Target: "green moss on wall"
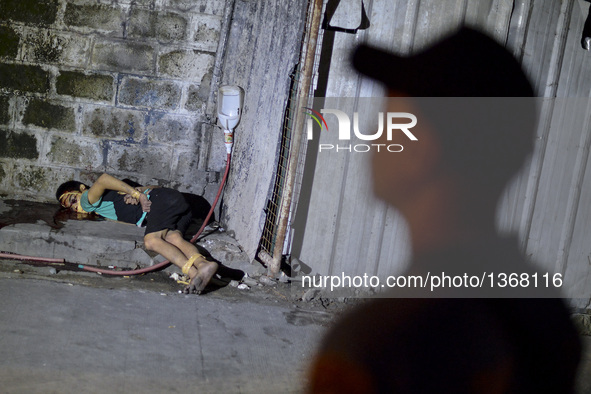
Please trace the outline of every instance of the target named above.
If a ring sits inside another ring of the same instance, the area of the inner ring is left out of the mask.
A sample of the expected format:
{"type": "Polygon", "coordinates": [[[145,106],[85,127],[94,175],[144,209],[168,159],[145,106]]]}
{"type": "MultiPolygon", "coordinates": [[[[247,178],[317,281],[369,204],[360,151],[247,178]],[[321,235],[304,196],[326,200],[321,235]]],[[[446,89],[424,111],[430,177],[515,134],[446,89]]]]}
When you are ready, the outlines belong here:
{"type": "Polygon", "coordinates": [[[49,91],[50,84],[49,81],[49,73],[38,66],[31,66],[16,64],[0,64],[0,88],[6,88],[12,90],[24,91],[40,93],[45,93],[49,91]]]}
{"type": "Polygon", "coordinates": [[[0,124],[8,124],[10,120],[9,107],[9,98],[5,96],[0,96],[0,124]]]}
{"type": "Polygon", "coordinates": [[[15,58],[18,54],[18,50],[20,37],[18,33],[10,27],[6,26],[0,26],[0,56],[5,57],[15,58]]]}
{"type": "Polygon", "coordinates": [[[5,179],[7,174],[4,168],[5,164],[0,162],[0,183],[2,183],[4,179],[5,179]]]}
{"type": "Polygon", "coordinates": [[[49,103],[42,100],[33,99],[29,103],[26,109],[23,119],[23,123],[29,125],[33,125],[46,128],[53,128],[66,131],[75,131],[75,117],[74,110],[71,108],[49,103]]]}
{"type": "Polygon", "coordinates": [[[35,136],[23,133],[24,134],[19,134],[3,130],[0,130],[0,157],[17,159],[21,158],[34,160],[38,158],[39,154],[37,148],[37,141],[35,136]]]}
{"type": "Polygon", "coordinates": [[[54,23],[55,21],[59,5],[57,0],[2,0],[0,3],[0,20],[5,21],[9,20],[32,24],[47,25],[54,23]]]}
{"type": "Polygon", "coordinates": [[[113,96],[113,77],[105,75],[87,75],[83,73],[77,72],[62,71],[58,77],[56,83],[56,89],[58,94],[87,98],[97,100],[110,101],[113,96]]]}
{"type": "Polygon", "coordinates": [[[37,190],[42,189],[42,185],[44,185],[46,181],[46,174],[44,169],[40,168],[30,168],[21,170],[15,177],[18,183],[22,188],[29,189],[37,190]]]}
{"type": "Polygon", "coordinates": [[[86,27],[90,28],[116,32],[123,31],[123,17],[122,10],[118,7],[114,7],[104,4],[76,4],[69,2],[66,7],[64,15],[64,23],[69,26],[86,27]]]}
{"type": "Polygon", "coordinates": [[[65,46],[63,38],[51,31],[45,31],[45,32],[30,37],[28,44],[30,47],[35,60],[44,63],[52,63],[57,62],[61,59],[65,46]]]}

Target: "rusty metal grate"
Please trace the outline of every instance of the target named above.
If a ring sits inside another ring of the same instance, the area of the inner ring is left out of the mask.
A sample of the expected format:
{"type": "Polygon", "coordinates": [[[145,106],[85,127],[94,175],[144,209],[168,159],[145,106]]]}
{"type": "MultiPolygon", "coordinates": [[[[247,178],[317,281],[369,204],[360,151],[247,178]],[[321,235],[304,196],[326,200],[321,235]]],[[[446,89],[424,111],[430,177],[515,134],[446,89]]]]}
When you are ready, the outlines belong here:
{"type": "Polygon", "coordinates": [[[283,189],[286,181],[287,170],[293,129],[297,108],[294,109],[295,97],[300,74],[298,65],[290,77],[291,81],[290,92],[284,117],[282,134],[280,143],[279,154],[273,189],[265,210],[266,216],[260,243],[260,250],[266,252],[269,256],[273,256],[276,244],[278,217],[281,206],[283,189]]]}

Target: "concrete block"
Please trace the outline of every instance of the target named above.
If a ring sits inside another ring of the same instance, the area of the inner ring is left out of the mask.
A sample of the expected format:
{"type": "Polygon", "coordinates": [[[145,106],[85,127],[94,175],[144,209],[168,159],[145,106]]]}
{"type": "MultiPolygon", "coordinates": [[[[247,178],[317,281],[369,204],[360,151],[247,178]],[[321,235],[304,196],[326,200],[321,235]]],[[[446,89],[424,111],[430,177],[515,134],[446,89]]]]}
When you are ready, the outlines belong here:
{"type": "Polygon", "coordinates": [[[193,31],[195,31],[193,38],[194,42],[199,45],[202,50],[216,53],[220,37],[221,25],[221,17],[212,15],[196,15],[194,21],[194,26],[193,31]]]}
{"type": "Polygon", "coordinates": [[[48,198],[44,201],[55,201],[55,193],[59,185],[64,182],[78,178],[78,172],[75,168],[67,167],[69,168],[57,167],[50,167],[48,173],[48,180],[51,186],[47,189],[48,193],[47,194],[48,198]]]}
{"type": "Polygon", "coordinates": [[[210,178],[215,178],[215,176],[203,170],[200,170],[198,165],[199,159],[198,153],[190,151],[183,151],[178,153],[177,163],[172,177],[173,181],[171,187],[183,192],[188,192],[200,195],[203,194],[207,184],[210,182],[210,178]]]}
{"type": "MultiPolygon", "coordinates": [[[[81,169],[78,173],[77,177],[75,179],[87,185],[92,185],[99,177],[101,175],[105,172],[103,171],[93,170],[81,169]]],[[[115,176],[117,176],[118,175],[114,172],[110,172],[115,176]]],[[[119,177],[122,178],[124,177],[119,177]]]]}
{"type": "Polygon", "coordinates": [[[84,134],[105,138],[125,139],[125,141],[130,143],[142,140],[145,134],[144,126],[146,114],[140,111],[129,109],[121,109],[109,107],[96,107],[83,114],[83,121],[82,129],[84,134]]]}
{"type": "Polygon", "coordinates": [[[0,229],[0,250],[31,256],[54,258],[62,258],[71,263],[106,266],[111,265],[131,267],[135,265],[146,266],[152,265],[152,260],[146,252],[138,247],[142,244],[144,229],[135,226],[122,223],[106,221],[73,221],[69,220],[59,229],[51,228],[45,223],[29,224],[23,223],[6,226],[0,229]]]}
{"type": "Polygon", "coordinates": [[[4,89],[40,93],[45,93],[49,91],[50,86],[49,77],[49,73],[41,68],[42,67],[17,64],[4,64],[0,63],[0,89],[4,89]]]}
{"type": "Polygon", "coordinates": [[[0,250],[13,253],[41,257],[53,257],[53,246],[48,243],[51,228],[41,221],[39,224],[24,223],[20,224],[15,224],[3,227],[0,231],[0,250]]]}
{"type": "Polygon", "coordinates": [[[215,58],[213,54],[192,50],[176,50],[166,53],[160,54],[158,60],[158,75],[192,81],[201,81],[207,73],[211,73],[215,58]]]}
{"type": "MultiPolygon", "coordinates": [[[[67,180],[74,179],[74,170],[68,168],[48,167],[24,164],[21,160],[17,163],[13,162],[0,162],[0,195],[13,199],[29,201],[55,201],[55,196],[56,186],[67,180]]],[[[0,201],[0,214],[2,210],[2,205],[0,201]]]]}
{"type": "Polygon", "coordinates": [[[89,264],[112,265],[105,261],[100,262],[99,256],[104,258],[110,255],[115,256],[130,253],[136,249],[138,241],[142,240],[144,229],[128,224],[109,221],[73,221],[69,220],[61,229],[51,231],[52,241],[56,258],[63,257],[68,261],[89,264]]]}
{"type": "Polygon", "coordinates": [[[12,131],[2,130],[0,128],[0,157],[4,158],[19,159],[26,159],[35,160],[38,158],[39,154],[37,147],[37,138],[33,135],[26,133],[17,133],[12,131]]]}
{"type": "Polygon", "coordinates": [[[114,90],[113,85],[114,79],[112,75],[86,74],[81,72],[69,71],[61,71],[56,80],[56,90],[57,94],[90,99],[100,101],[111,101],[113,98],[114,90]]]}
{"type": "Polygon", "coordinates": [[[86,28],[85,31],[98,30],[113,36],[123,36],[124,17],[125,17],[124,11],[118,7],[114,7],[104,4],[80,4],[68,3],[64,13],[64,23],[68,26],[86,28]]]}
{"type": "Polygon", "coordinates": [[[23,37],[22,52],[22,57],[24,61],[31,62],[37,62],[49,64],[56,63],[77,67],[85,67],[90,49],[90,38],[78,35],[63,34],[50,30],[32,30],[23,37]]]}
{"type": "Polygon", "coordinates": [[[118,0],[116,4],[122,5],[126,5],[141,6],[147,8],[154,8],[157,1],[158,0],[118,0]]]}
{"type": "Polygon", "coordinates": [[[207,237],[197,244],[208,251],[214,259],[221,262],[225,265],[233,267],[243,264],[250,264],[250,260],[247,254],[244,252],[235,239],[231,238],[228,234],[220,232],[207,237]]]}
{"type": "Polygon", "coordinates": [[[0,96],[0,124],[8,124],[10,120],[9,107],[9,97],[7,96],[0,96]]]}
{"type": "Polygon", "coordinates": [[[154,49],[149,44],[124,41],[98,41],[94,46],[91,62],[94,69],[122,72],[129,72],[148,73],[153,71],[154,49]]]}
{"type": "Polygon", "coordinates": [[[142,39],[151,38],[161,41],[181,41],[185,40],[187,25],[187,21],[182,15],[171,13],[160,12],[136,8],[131,11],[129,22],[128,35],[129,38],[138,38],[142,39]]]}
{"type": "MultiPolygon", "coordinates": [[[[100,253],[87,255],[87,264],[97,266],[107,267],[112,266],[120,268],[128,268],[135,269],[137,265],[142,268],[154,265],[157,262],[143,249],[138,247],[138,243],[136,243],[136,248],[132,250],[126,250],[122,252],[110,253],[100,253]]],[[[143,234],[144,229],[141,229],[141,233],[143,234]]]]}
{"type": "Polygon", "coordinates": [[[55,168],[32,165],[22,165],[16,166],[12,175],[13,179],[13,186],[18,192],[15,198],[21,198],[27,196],[30,200],[35,198],[38,200],[46,195],[47,200],[55,201],[55,192],[58,185],[62,182],[61,180],[69,171],[65,171],[59,168],[55,168]],[[23,195],[18,195],[18,193],[23,193],[23,195]]]}
{"type": "Polygon", "coordinates": [[[12,183],[11,185],[12,179],[11,174],[14,173],[14,162],[7,162],[0,158],[0,215],[3,211],[2,198],[11,198],[10,195],[13,190],[12,183]]]}
{"type": "Polygon", "coordinates": [[[118,171],[135,173],[148,174],[154,178],[166,180],[170,180],[170,164],[171,149],[165,146],[157,147],[153,145],[135,144],[131,144],[115,141],[109,141],[104,144],[104,150],[107,154],[107,169],[117,169],[118,171]]]}
{"type": "Polygon", "coordinates": [[[163,113],[156,115],[152,112],[146,115],[146,123],[145,130],[148,136],[148,142],[165,143],[186,143],[190,144],[199,139],[199,133],[194,128],[194,123],[192,118],[185,116],[178,116],[163,113]]]}
{"type": "Polygon", "coordinates": [[[93,168],[99,167],[102,163],[103,156],[101,147],[97,141],[88,142],[75,138],[66,138],[58,136],[52,136],[50,143],[50,148],[47,157],[52,163],[60,163],[75,167],[86,167],[90,166],[93,168]]]}
{"type": "Polygon", "coordinates": [[[0,26],[0,57],[16,58],[17,57],[20,39],[19,33],[9,26],[0,26]]]}
{"type": "Polygon", "coordinates": [[[222,172],[225,170],[227,154],[224,141],[223,132],[220,127],[218,127],[208,124],[203,124],[202,126],[205,133],[209,134],[212,141],[210,147],[209,156],[207,160],[207,170],[211,171],[222,172]]]}
{"type": "Polygon", "coordinates": [[[211,88],[211,83],[212,73],[206,73],[203,77],[199,85],[190,85],[187,91],[187,99],[185,103],[185,109],[190,111],[201,112],[205,111],[207,103],[211,88]]]}
{"type": "MultiPolygon", "coordinates": [[[[2,160],[0,160],[0,196],[4,197],[5,196],[4,191],[8,189],[9,189],[6,185],[5,181],[8,177],[8,173],[10,170],[11,165],[7,163],[2,162],[2,160]]],[[[0,212],[1,214],[1,210],[0,208],[0,212]]]]}
{"type": "Polygon", "coordinates": [[[56,19],[59,6],[59,0],[4,0],[0,2],[0,21],[8,21],[21,22],[29,24],[42,25],[50,25],[54,23],[56,19]]]}
{"type": "Polygon", "coordinates": [[[21,122],[26,125],[31,125],[41,127],[48,129],[58,129],[62,131],[74,132],[76,129],[75,112],[73,108],[51,103],[40,99],[31,99],[28,104],[21,122]]]}
{"type": "Polygon", "coordinates": [[[160,81],[149,79],[144,79],[127,77],[122,80],[118,96],[118,103],[128,105],[139,107],[147,107],[157,109],[175,109],[179,106],[181,95],[181,89],[177,84],[167,81],[160,81]]]}

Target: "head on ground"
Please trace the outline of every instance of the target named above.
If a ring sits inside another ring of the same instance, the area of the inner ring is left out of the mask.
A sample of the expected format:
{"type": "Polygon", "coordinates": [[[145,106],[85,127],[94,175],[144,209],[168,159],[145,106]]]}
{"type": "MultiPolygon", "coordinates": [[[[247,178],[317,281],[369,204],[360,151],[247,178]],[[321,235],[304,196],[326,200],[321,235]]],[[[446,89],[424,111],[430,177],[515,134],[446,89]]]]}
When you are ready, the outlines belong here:
{"type": "Polygon", "coordinates": [[[72,180],[63,183],[59,186],[56,192],[56,199],[59,201],[61,206],[65,208],[73,211],[82,213],[84,212],[81,208],[79,203],[82,193],[90,187],[81,182],[72,180]]]}

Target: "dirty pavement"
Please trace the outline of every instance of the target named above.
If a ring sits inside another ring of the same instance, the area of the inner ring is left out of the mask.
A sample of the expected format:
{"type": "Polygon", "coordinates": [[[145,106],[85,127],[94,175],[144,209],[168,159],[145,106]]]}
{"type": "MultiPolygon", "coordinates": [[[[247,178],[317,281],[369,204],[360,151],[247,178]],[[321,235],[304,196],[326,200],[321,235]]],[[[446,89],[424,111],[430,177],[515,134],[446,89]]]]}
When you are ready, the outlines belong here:
{"type": "Polygon", "coordinates": [[[52,258],[66,258],[66,263],[46,263],[0,258],[0,379],[5,393],[135,393],[189,392],[196,393],[300,393],[305,388],[307,367],[319,339],[332,320],[347,307],[347,303],[308,296],[305,302],[285,275],[278,282],[261,280],[264,268],[251,263],[233,239],[219,229],[208,227],[197,246],[223,264],[227,278],[216,280],[203,296],[180,294],[183,284],[177,282],[179,271],[175,266],[147,274],[126,277],[94,274],[80,270],[76,264],[88,264],[121,268],[137,268],[156,263],[159,257],[150,255],[142,248],[141,235],[143,230],[125,224],[102,221],[78,220],[59,210],[57,205],[0,200],[0,251],[52,258]]]}
{"type": "MultiPolygon", "coordinates": [[[[306,372],[319,340],[332,321],[352,305],[364,301],[352,299],[330,299],[318,291],[303,291],[297,279],[284,275],[277,281],[264,280],[265,267],[252,263],[229,234],[214,226],[208,226],[197,245],[202,251],[223,264],[224,278],[218,277],[202,296],[181,294],[180,271],[174,267],[135,276],[100,275],[80,270],[78,263],[118,269],[141,268],[160,262],[159,257],[146,252],[141,241],[143,230],[126,224],[92,220],[80,220],[53,204],[0,200],[0,251],[50,258],[65,258],[65,263],[48,263],[4,258],[0,260],[0,377],[4,393],[303,393],[306,386],[306,372]]],[[[591,325],[587,320],[583,339],[586,349],[581,365],[578,393],[591,393],[591,325]]]]}

